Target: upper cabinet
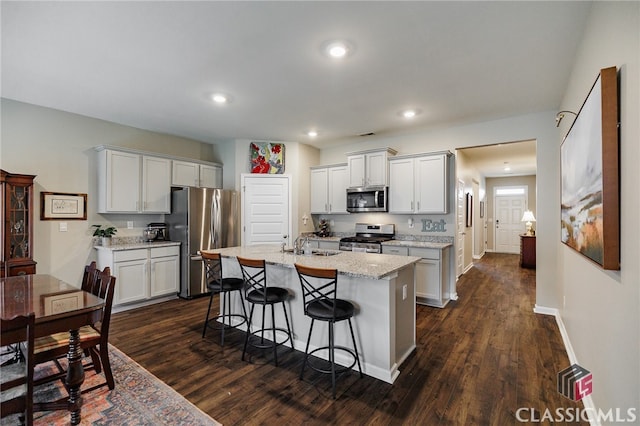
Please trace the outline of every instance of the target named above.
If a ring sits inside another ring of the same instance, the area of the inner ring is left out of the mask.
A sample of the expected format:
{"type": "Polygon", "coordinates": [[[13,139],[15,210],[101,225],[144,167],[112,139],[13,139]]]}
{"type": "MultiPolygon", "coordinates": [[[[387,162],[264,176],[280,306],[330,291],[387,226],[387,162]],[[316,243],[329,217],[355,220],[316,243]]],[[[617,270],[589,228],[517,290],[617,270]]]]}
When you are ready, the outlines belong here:
{"type": "Polygon", "coordinates": [[[0,170],[0,233],[2,239],[0,249],[0,278],[10,276],[30,274],[36,274],[36,263],[33,259],[33,218],[34,175],[15,174],[0,170]]]}
{"type": "Polygon", "coordinates": [[[389,213],[422,214],[447,214],[449,205],[449,190],[448,167],[450,152],[397,157],[389,160],[389,213]]]}
{"type": "Polygon", "coordinates": [[[97,166],[98,176],[98,213],[170,213],[171,186],[218,188],[222,188],[222,166],[216,163],[208,163],[175,158],[130,149],[105,146],[98,146],[97,166]]]}
{"type": "Polygon", "coordinates": [[[149,156],[126,151],[121,151],[99,147],[97,164],[98,176],[98,213],[170,213],[171,160],[165,158],[149,156]]]}
{"type": "Polygon", "coordinates": [[[395,155],[396,151],[390,148],[358,152],[347,154],[349,179],[348,180],[348,187],[377,186],[385,186],[389,185],[388,174],[388,161],[389,157],[395,155]]]}
{"type": "Polygon", "coordinates": [[[176,186],[202,187],[213,188],[222,188],[222,167],[215,165],[203,164],[179,160],[172,160],[172,176],[171,185],[176,186]]]}
{"type": "Polygon", "coordinates": [[[311,168],[311,214],[318,214],[329,213],[338,214],[346,214],[346,190],[348,186],[348,169],[346,164],[339,165],[316,167],[311,168]]]}

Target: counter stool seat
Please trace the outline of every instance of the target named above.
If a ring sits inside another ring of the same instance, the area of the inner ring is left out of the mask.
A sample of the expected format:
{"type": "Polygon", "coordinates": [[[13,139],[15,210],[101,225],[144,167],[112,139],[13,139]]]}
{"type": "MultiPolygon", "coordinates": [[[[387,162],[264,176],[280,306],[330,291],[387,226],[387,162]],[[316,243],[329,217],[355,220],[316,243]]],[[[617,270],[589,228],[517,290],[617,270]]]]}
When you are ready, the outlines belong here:
{"type": "Polygon", "coordinates": [[[224,346],[224,340],[225,330],[236,328],[247,323],[247,316],[241,292],[244,285],[244,279],[235,277],[223,277],[221,255],[218,253],[201,253],[206,270],[206,274],[207,288],[211,293],[205,321],[203,329],[202,336],[204,339],[207,328],[217,329],[221,331],[221,346],[224,346]],[[242,309],[242,313],[233,313],[230,311],[231,307],[231,293],[237,290],[240,300],[242,309]],[[210,317],[210,313],[215,293],[219,294],[221,299],[222,312],[214,317],[210,317]]]}

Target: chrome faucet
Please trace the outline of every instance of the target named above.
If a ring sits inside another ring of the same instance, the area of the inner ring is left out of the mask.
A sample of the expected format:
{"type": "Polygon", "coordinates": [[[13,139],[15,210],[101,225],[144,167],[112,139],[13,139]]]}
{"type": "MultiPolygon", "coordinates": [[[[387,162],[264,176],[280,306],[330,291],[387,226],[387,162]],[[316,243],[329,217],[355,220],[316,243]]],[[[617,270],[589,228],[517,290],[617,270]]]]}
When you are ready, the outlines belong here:
{"type": "Polygon", "coordinates": [[[296,255],[302,254],[302,251],[304,246],[308,240],[308,236],[303,236],[302,234],[296,238],[293,245],[293,250],[296,255]]]}

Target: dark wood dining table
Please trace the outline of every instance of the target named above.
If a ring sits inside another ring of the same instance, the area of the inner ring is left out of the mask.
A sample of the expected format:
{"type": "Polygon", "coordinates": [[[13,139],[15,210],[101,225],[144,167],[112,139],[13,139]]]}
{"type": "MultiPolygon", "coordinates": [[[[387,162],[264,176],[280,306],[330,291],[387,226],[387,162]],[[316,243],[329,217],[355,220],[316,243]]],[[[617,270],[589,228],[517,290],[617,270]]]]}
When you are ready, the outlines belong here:
{"type": "Polygon", "coordinates": [[[41,274],[0,278],[0,316],[5,319],[18,315],[25,315],[31,312],[35,312],[35,338],[62,332],[70,332],[69,349],[67,354],[68,366],[65,382],[68,389],[68,398],[58,401],[34,404],[34,411],[45,411],[63,409],[70,410],[71,425],[80,424],[82,400],[80,388],[84,380],[84,371],[82,363],[82,350],[79,339],[78,329],[83,326],[97,322],[101,319],[104,300],[50,275],[41,274]]]}

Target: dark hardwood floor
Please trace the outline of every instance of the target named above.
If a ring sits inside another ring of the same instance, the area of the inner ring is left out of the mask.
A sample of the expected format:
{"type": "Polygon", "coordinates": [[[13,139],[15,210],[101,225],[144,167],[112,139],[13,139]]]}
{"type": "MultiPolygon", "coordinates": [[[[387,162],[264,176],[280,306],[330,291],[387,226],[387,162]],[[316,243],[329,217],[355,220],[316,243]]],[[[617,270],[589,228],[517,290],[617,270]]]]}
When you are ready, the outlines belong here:
{"type": "Polygon", "coordinates": [[[203,340],[201,335],[208,297],[188,301],[176,300],[112,315],[110,342],[223,425],[268,424],[436,425],[496,425],[519,424],[516,414],[521,407],[521,417],[531,418],[531,408],[538,419],[548,409],[553,413],[558,408],[577,408],[582,406],[560,395],[556,389],[556,373],[570,365],[554,317],[532,313],[535,302],[535,271],[519,268],[519,255],[488,254],[457,281],[459,299],[442,309],[417,306],[417,350],[401,365],[401,374],[393,385],[351,372],[338,380],[336,401],[331,398],[331,378],[307,371],[302,382],[298,376],[303,354],[283,348],[278,354],[280,365],[276,368],[269,358],[254,356],[252,363],[240,361],[244,334],[236,330],[226,333],[224,348],[220,347],[219,332],[211,329],[203,340]]]}

